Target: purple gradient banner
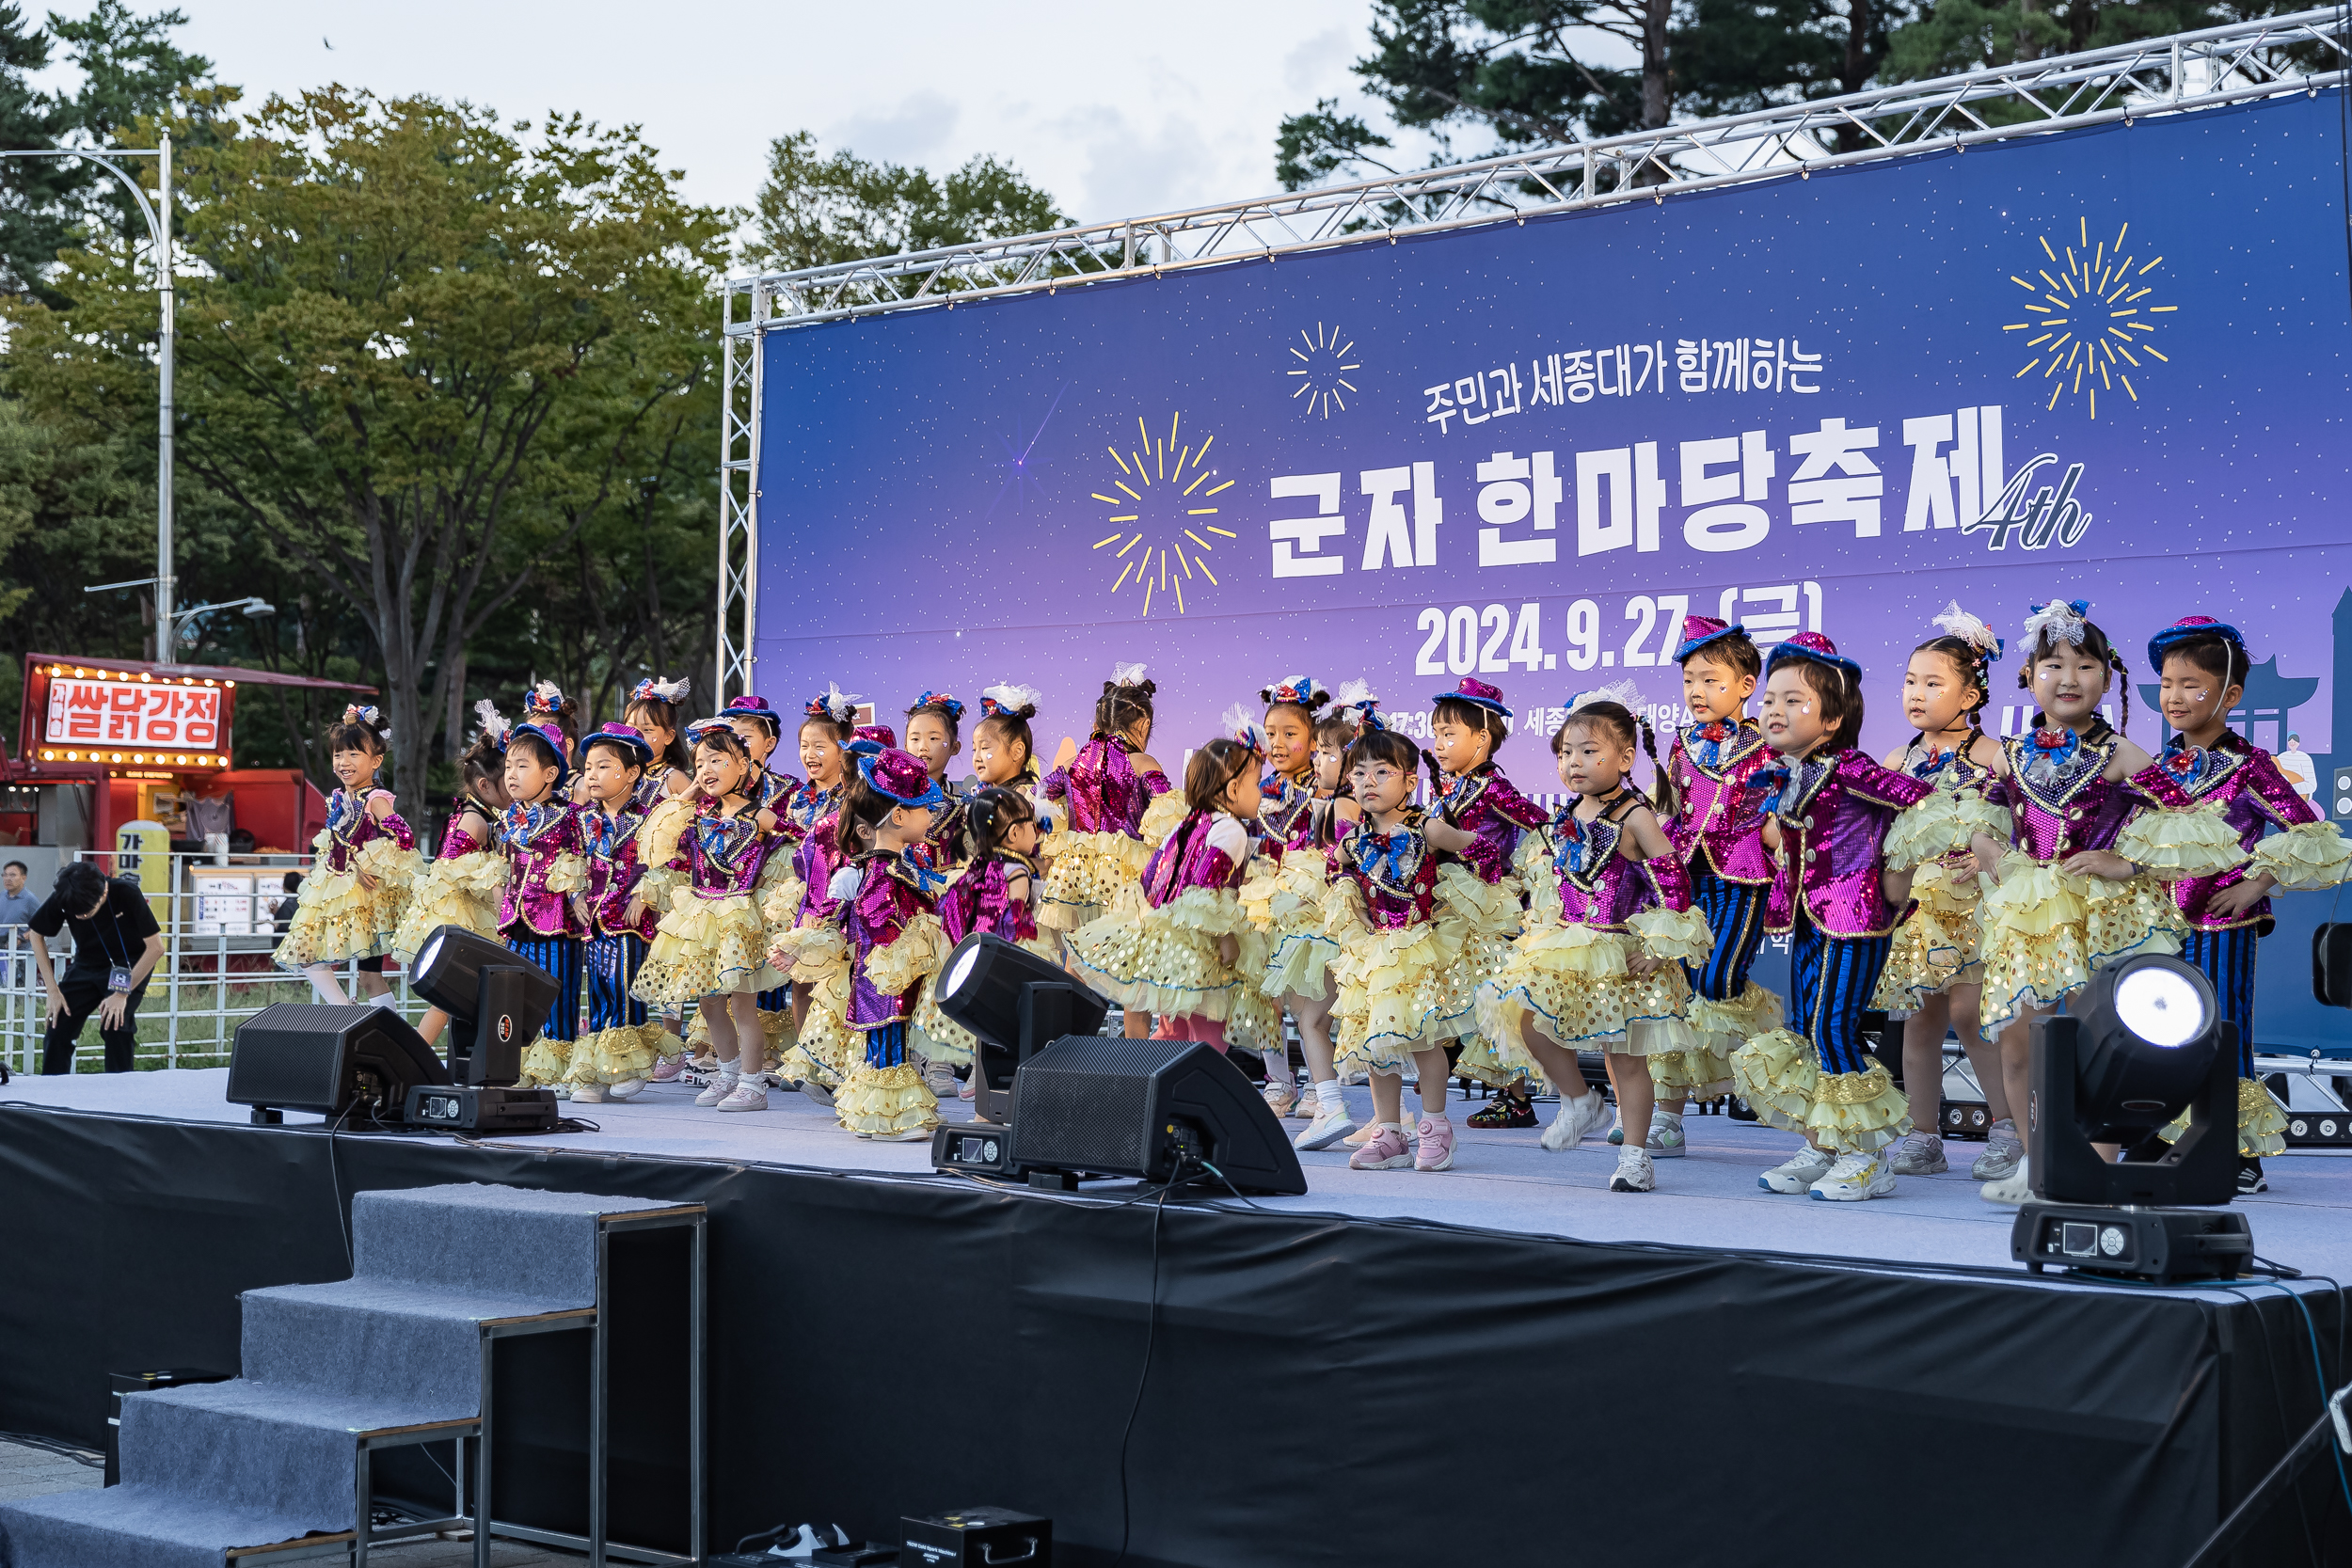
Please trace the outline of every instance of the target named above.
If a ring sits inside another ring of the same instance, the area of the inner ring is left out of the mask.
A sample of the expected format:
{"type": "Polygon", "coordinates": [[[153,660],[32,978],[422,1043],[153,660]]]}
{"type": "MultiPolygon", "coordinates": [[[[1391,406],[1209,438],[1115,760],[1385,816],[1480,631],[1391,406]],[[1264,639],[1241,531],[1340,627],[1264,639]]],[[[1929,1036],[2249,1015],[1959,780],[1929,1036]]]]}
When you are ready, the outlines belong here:
{"type": "MultiPolygon", "coordinates": [[[[1161,685],[1155,752],[1172,767],[1232,702],[1284,675],[1368,679],[1392,711],[1425,718],[1430,697],[1470,673],[1501,686],[1521,720],[1502,761],[1531,790],[1552,784],[1543,736],[1575,692],[1629,678],[1664,722],[1679,715],[1674,632],[1685,611],[1744,620],[1761,640],[1819,628],[1868,671],[1873,751],[1905,739],[1894,697],[1906,656],[1952,599],[2012,637],[2029,601],[2079,596],[2133,657],[2156,627],[2198,610],[2244,627],[2257,662],[2242,723],[2258,744],[2291,754],[2330,816],[2352,816],[2328,763],[2339,749],[2352,772],[2351,336],[2336,106],[2296,97],[1581,214],[767,334],[759,482],[758,686],[782,706],[837,681],[895,719],[918,691],[1024,680],[1044,692],[1040,745],[1079,736],[1114,660],[1143,660],[1161,685]]],[[[2158,742],[2142,674],[2131,695],[2130,733],[2158,742]]],[[[2004,689],[1992,725],[2011,732],[2028,709],[2004,689]]]]}

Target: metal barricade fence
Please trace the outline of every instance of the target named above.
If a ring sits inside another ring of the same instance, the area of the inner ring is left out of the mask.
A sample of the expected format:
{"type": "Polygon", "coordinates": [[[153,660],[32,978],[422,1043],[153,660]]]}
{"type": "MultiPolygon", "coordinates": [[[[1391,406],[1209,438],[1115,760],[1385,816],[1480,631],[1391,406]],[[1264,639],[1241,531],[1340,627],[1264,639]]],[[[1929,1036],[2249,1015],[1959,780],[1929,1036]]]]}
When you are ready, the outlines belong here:
{"type": "MultiPolygon", "coordinates": [[[[281,882],[288,871],[309,879],[310,856],[246,856],[226,864],[206,854],[169,855],[166,891],[147,895],[165,940],[165,950],[148,980],[135,1021],[137,1068],[225,1066],[237,1025],[273,1003],[318,1000],[307,977],[277,968],[272,958],[279,935],[275,915],[262,908],[283,895],[281,882]],[[250,882],[253,892],[230,891],[240,880],[250,882]]],[[[13,1071],[40,1072],[49,1008],[27,929],[0,927],[0,1059],[13,1071]]],[[[75,1070],[98,1070],[103,1065],[103,1049],[92,1019],[77,1045],[75,1070]]],[[[425,1009],[401,973],[389,973],[399,1012],[413,1023],[425,1009]]],[[[76,851],[72,858],[92,861],[111,875],[128,851],[76,851]]],[[[61,977],[72,952],[70,927],[50,944],[54,971],[61,977]]],[[[356,960],[336,966],[339,981],[354,1001],[360,1000],[356,960]]]]}

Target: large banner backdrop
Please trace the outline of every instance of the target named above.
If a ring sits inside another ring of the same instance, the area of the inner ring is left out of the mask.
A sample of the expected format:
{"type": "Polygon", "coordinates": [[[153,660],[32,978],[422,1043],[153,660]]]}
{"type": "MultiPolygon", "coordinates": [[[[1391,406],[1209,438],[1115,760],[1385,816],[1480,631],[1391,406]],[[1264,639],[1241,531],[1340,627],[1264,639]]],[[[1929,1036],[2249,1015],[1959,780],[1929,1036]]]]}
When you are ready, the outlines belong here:
{"type": "MultiPolygon", "coordinates": [[[[1545,739],[1576,692],[1631,678],[1662,724],[1680,718],[1675,631],[1686,610],[1744,621],[1763,642],[1805,627],[1824,631],[1868,671],[1872,751],[1907,739],[1897,699],[1904,661],[1951,599],[2012,636],[2030,601],[2080,596],[2136,663],[2128,731],[2152,750],[2162,736],[2140,651],[2150,632],[2190,611],[2243,627],[2257,660],[2240,726],[2299,771],[2329,816],[2352,817],[2329,753],[2352,766],[2352,316],[2336,104],[2300,96],[1554,218],[767,334],[761,435],[758,687],[786,707],[837,680],[894,721],[918,692],[1022,680],[1044,692],[1041,747],[1083,735],[1113,661],[1143,660],[1161,687],[1154,752],[1173,769],[1229,704],[1284,675],[1367,679],[1403,722],[1424,731],[1430,697],[1470,673],[1502,686],[1520,722],[1501,759],[1524,788],[1556,788],[1545,739]]],[[[2331,1045],[2347,1031],[2308,1004],[2299,938],[2328,901],[2293,898],[2263,970],[2264,1043],[2331,1045]]],[[[1987,727],[2013,734],[2030,710],[2008,660],[1987,727]]]]}

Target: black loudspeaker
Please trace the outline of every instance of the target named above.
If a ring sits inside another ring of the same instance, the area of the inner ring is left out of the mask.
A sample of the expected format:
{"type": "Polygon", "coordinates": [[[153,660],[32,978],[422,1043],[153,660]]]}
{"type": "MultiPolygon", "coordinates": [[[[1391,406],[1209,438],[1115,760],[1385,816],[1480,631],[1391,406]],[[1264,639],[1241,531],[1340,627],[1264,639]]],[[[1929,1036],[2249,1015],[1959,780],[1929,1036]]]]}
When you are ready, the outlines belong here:
{"type": "Polygon", "coordinates": [[[2315,927],[2312,944],[2312,988],[2314,999],[2326,1006],[2352,1008],[2352,924],[2328,922],[2315,927]]]}
{"type": "Polygon", "coordinates": [[[1166,1182],[1201,1165],[1215,1166],[1223,1177],[1199,1177],[1213,1187],[1293,1196],[1307,1192],[1302,1168],[1278,1117],[1236,1066],[1208,1045],[1197,1041],[1070,1035],[1056,1040],[1022,1063],[1012,1089],[1009,1159],[1016,1167],[1130,1177],[1166,1182]]]}
{"type": "Polygon", "coordinates": [[[227,1101],[253,1107],[253,1121],[273,1122],[287,1109],[357,1120],[400,1121],[411,1086],[450,1085],[450,1073],[413,1028],[387,1007],[283,1003],[268,1006],[238,1027],[232,1039],[227,1101]]]}

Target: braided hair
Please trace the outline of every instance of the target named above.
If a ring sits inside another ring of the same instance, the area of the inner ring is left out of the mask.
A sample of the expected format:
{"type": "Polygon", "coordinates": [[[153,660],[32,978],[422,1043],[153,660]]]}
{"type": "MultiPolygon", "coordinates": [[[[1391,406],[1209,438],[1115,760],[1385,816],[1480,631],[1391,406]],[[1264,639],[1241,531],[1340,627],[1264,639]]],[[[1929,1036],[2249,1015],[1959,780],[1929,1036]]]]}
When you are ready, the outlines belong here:
{"type": "MultiPolygon", "coordinates": [[[[2080,623],[2083,636],[2078,645],[2089,657],[2103,663],[2119,678],[2112,683],[2117,692],[2121,723],[2114,727],[2121,733],[2129,727],[2130,671],[2106,633],[2094,623],[2085,620],[2080,623]]],[[[2033,671],[2038,661],[2055,652],[2058,639],[2047,630],[2037,633],[2032,643],[2025,649],[2018,674],[2018,687],[2030,691],[2033,671]]],[[[2046,722],[2046,718],[2037,705],[2031,722],[2037,727],[2046,722]]],[[[2105,721],[2094,709],[2095,727],[2104,727],[2105,721]]]]}
{"type": "Polygon", "coordinates": [[[1663,811],[1663,772],[1659,764],[1654,729],[1648,717],[1613,700],[1591,701],[1568,713],[1551,739],[1554,755],[1562,754],[1570,730],[1606,725],[1621,744],[1630,748],[1637,739],[1653,766],[1654,784],[1649,800],[1663,811]]]}
{"type": "Polygon", "coordinates": [[[1036,819],[1032,803],[1019,791],[996,784],[981,787],[967,799],[964,810],[965,838],[969,860],[977,864],[1003,848],[1009,829],[1036,819]]]}
{"type": "Polygon", "coordinates": [[[1148,725],[1154,721],[1153,698],[1156,692],[1156,682],[1146,678],[1130,682],[1105,680],[1096,705],[1091,735],[1092,739],[1103,740],[1120,736],[1139,722],[1148,725]]]}
{"type": "MultiPolygon", "coordinates": [[[[1965,708],[1963,716],[1973,731],[1982,732],[1982,718],[1990,704],[1992,652],[1955,635],[1941,635],[1916,645],[1913,654],[1934,653],[1947,657],[1975,689],[1975,701],[1965,708]]],[[[1924,737],[1924,731],[1916,732],[1909,745],[1917,746],[1924,737]]],[[[1961,749],[1964,755],[1975,739],[1974,736],[1961,749]]]]}

